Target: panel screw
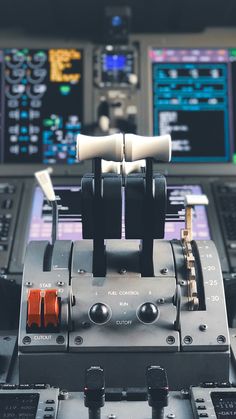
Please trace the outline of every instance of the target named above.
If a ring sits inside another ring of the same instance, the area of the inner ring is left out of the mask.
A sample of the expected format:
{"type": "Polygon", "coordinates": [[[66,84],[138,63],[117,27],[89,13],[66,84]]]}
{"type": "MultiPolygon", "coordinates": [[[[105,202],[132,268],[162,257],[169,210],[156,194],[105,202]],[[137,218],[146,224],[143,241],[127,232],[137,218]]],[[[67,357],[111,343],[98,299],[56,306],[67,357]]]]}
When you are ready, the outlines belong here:
{"type": "Polygon", "coordinates": [[[64,336],[60,335],[59,335],[56,340],[57,344],[64,344],[65,340],[64,336]]]}
{"type": "Polygon", "coordinates": [[[161,298],[157,300],[157,303],[162,304],[164,304],[165,300],[164,298],[161,298]]]}
{"type": "Polygon", "coordinates": [[[118,272],[122,275],[125,275],[127,272],[128,271],[124,268],[123,268],[118,272]]]}
{"type": "Polygon", "coordinates": [[[180,283],[181,286],[184,286],[186,284],[184,280],[181,280],[180,283]]]}
{"type": "Polygon", "coordinates": [[[220,344],[222,344],[226,342],[226,337],[223,335],[219,335],[217,338],[217,342],[220,344]]]}
{"type": "Polygon", "coordinates": [[[59,394],[59,400],[67,400],[69,399],[69,395],[70,395],[68,391],[66,390],[61,390],[59,394]]]}
{"type": "Polygon", "coordinates": [[[29,281],[28,280],[25,284],[26,287],[32,287],[33,283],[29,281]]]}
{"type": "Polygon", "coordinates": [[[170,419],[174,419],[176,417],[175,414],[171,413],[167,415],[167,418],[170,419]]]}
{"type": "Polygon", "coordinates": [[[25,336],[22,341],[24,345],[30,344],[31,342],[31,338],[29,336],[25,336]]]}
{"type": "Polygon", "coordinates": [[[162,269],[161,269],[160,273],[161,271],[161,274],[166,275],[168,272],[168,268],[166,267],[162,269]]]}
{"type": "Polygon", "coordinates": [[[74,340],[74,343],[77,345],[82,345],[83,341],[83,338],[80,336],[76,336],[74,340]]]}
{"type": "Polygon", "coordinates": [[[114,414],[110,414],[106,417],[109,419],[115,419],[118,417],[114,414]]]}
{"type": "Polygon", "coordinates": [[[174,336],[169,335],[166,339],[167,344],[172,345],[175,343],[175,339],[174,336]]]}
{"type": "Polygon", "coordinates": [[[57,284],[60,288],[61,287],[65,285],[66,284],[62,281],[58,281],[57,284]]]}
{"type": "Polygon", "coordinates": [[[84,274],[86,271],[83,269],[79,269],[78,272],[80,274],[84,274]]]}
{"type": "Polygon", "coordinates": [[[185,336],[183,340],[185,344],[189,344],[187,345],[192,344],[193,340],[191,336],[187,335],[188,336],[185,336]]]}
{"type": "Polygon", "coordinates": [[[202,332],[206,331],[208,327],[207,324],[201,324],[199,327],[200,331],[204,331],[202,332]]]}
{"type": "Polygon", "coordinates": [[[181,391],[181,395],[183,399],[188,399],[189,397],[189,391],[186,389],[182,389],[181,391]]]}

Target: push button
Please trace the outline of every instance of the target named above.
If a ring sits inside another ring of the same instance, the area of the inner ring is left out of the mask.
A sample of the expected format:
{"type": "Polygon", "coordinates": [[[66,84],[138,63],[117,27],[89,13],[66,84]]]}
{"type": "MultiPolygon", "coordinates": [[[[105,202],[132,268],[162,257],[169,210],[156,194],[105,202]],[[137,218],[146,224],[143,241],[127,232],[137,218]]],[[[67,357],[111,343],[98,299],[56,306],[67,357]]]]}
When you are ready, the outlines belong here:
{"type": "Polygon", "coordinates": [[[48,327],[50,325],[56,327],[59,325],[59,314],[60,310],[59,303],[59,299],[57,295],[57,290],[45,290],[44,299],[44,327],[48,327]]]}
{"type": "Polygon", "coordinates": [[[28,305],[27,320],[27,324],[29,328],[30,328],[35,325],[40,328],[41,326],[41,309],[42,303],[41,290],[37,289],[31,289],[33,290],[29,290],[28,297],[28,305]]]}

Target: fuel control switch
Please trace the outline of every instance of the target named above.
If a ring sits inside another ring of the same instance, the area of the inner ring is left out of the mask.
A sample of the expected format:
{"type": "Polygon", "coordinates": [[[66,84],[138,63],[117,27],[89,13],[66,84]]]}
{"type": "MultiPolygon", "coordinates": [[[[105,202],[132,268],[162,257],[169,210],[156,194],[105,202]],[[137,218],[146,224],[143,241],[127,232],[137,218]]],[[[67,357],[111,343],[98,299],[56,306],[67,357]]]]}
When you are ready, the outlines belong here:
{"type": "Polygon", "coordinates": [[[49,326],[58,327],[59,325],[60,305],[59,299],[57,294],[57,290],[45,290],[44,293],[44,327],[46,328],[49,326]]]}
{"type": "Polygon", "coordinates": [[[29,290],[27,301],[28,305],[27,310],[27,326],[30,328],[35,327],[35,326],[39,328],[41,327],[41,317],[42,303],[42,299],[41,290],[39,289],[33,289],[29,290]]]}

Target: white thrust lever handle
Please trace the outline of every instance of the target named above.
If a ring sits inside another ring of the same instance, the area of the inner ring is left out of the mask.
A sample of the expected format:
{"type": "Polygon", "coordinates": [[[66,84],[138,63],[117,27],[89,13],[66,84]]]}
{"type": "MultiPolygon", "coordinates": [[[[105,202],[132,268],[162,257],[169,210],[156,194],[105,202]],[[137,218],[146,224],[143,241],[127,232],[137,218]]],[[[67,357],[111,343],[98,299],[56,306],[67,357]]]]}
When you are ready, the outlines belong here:
{"type": "Polygon", "coordinates": [[[121,162],[123,159],[123,133],[116,133],[111,135],[105,136],[100,136],[94,137],[81,134],[77,135],[77,139],[76,156],[78,161],[83,161],[88,159],[99,158],[109,161],[121,162]]]}
{"type": "Polygon", "coordinates": [[[153,158],[161,162],[169,162],[171,159],[171,135],[154,136],[150,137],[141,136],[133,134],[125,134],[125,161],[132,162],[137,160],[149,158],[153,158]]]}

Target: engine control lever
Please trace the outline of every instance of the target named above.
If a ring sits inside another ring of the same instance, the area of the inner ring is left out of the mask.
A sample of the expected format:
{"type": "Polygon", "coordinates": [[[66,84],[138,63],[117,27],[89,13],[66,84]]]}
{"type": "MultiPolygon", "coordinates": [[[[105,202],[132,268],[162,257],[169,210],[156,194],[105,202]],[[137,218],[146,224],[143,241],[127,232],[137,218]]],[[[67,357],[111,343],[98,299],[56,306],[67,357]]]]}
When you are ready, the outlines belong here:
{"type": "Polygon", "coordinates": [[[152,419],[164,419],[164,409],[168,404],[169,389],[168,385],[167,376],[165,369],[164,369],[159,366],[150,366],[147,368],[146,375],[147,388],[148,398],[148,403],[151,408],[152,406],[152,419]]]}
{"type": "Polygon", "coordinates": [[[34,173],[35,177],[52,208],[52,244],[54,244],[57,239],[58,223],[58,208],[56,198],[51,179],[50,174],[52,173],[52,169],[51,168],[48,168],[43,170],[34,173]]]}
{"type": "MultiPolygon", "coordinates": [[[[102,223],[104,211],[104,195],[102,169],[102,160],[111,161],[118,163],[125,161],[131,164],[142,159],[146,159],[146,166],[145,177],[138,176],[134,181],[136,191],[141,182],[142,191],[144,191],[142,204],[141,222],[138,224],[144,224],[139,237],[134,237],[142,240],[140,248],[140,263],[142,276],[152,277],[154,273],[153,262],[153,239],[163,238],[164,234],[165,211],[166,207],[166,183],[162,176],[154,179],[153,172],[153,159],[159,162],[169,162],[171,158],[171,139],[170,135],[166,135],[155,137],[144,137],[132,134],[127,134],[117,133],[112,135],[97,137],[92,137],[79,134],[77,137],[77,156],[78,162],[92,158],[94,159],[94,175],[92,179],[92,187],[93,215],[93,275],[96,277],[102,277],[106,276],[106,262],[105,237],[104,228],[102,223]],[[156,231],[153,227],[153,223],[156,218],[156,207],[161,214],[156,231]],[[158,187],[155,187],[157,181],[158,187]]],[[[133,230],[129,231],[129,225],[133,226],[132,216],[127,216],[125,224],[126,238],[134,238],[133,230]]],[[[84,210],[82,215],[83,223],[83,232],[86,216],[84,210]]],[[[85,197],[84,188],[84,182],[82,179],[82,197],[85,197]]],[[[131,192],[135,189],[131,178],[131,192]]],[[[113,213],[109,214],[109,218],[114,219],[114,209],[113,213]]],[[[114,165],[113,170],[118,170],[117,165],[114,165]]],[[[117,201],[123,198],[117,197],[117,201]]],[[[126,191],[128,190],[126,181],[126,191]]],[[[120,218],[117,225],[121,222],[120,218]]]]}
{"type": "Polygon", "coordinates": [[[182,239],[184,239],[187,241],[191,242],[192,238],[192,231],[193,211],[193,207],[199,205],[203,206],[207,206],[209,202],[207,196],[203,194],[201,195],[186,195],[185,198],[185,212],[186,210],[185,219],[185,229],[183,229],[181,233],[182,235],[182,239]]]}
{"type": "Polygon", "coordinates": [[[195,258],[192,246],[193,232],[192,226],[193,222],[193,210],[194,206],[199,205],[208,205],[208,199],[206,195],[185,195],[185,228],[181,230],[181,236],[186,263],[187,274],[188,288],[188,301],[190,310],[198,310],[199,306],[199,294],[197,284],[196,269],[196,265],[195,258]]]}
{"type": "Polygon", "coordinates": [[[170,135],[145,137],[133,134],[128,134],[116,133],[111,135],[96,137],[89,136],[81,134],[77,135],[77,140],[76,153],[78,161],[83,161],[89,159],[100,158],[107,161],[121,162],[124,160],[127,162],[135,162],[135,161],[149,158],[157,160],[159,162],[169,162],[171,159],[171,139],[170,135]]]}
{"type": "Polygon", "coordinates": [[[101,419],[101,409],[105,403],[105,387],[104,372],[102,368],[97,366],[93,366],[86,370],[86,375],[84,393],[84,401],[85,407],[89,408],[89,419],[101,419]]]}

